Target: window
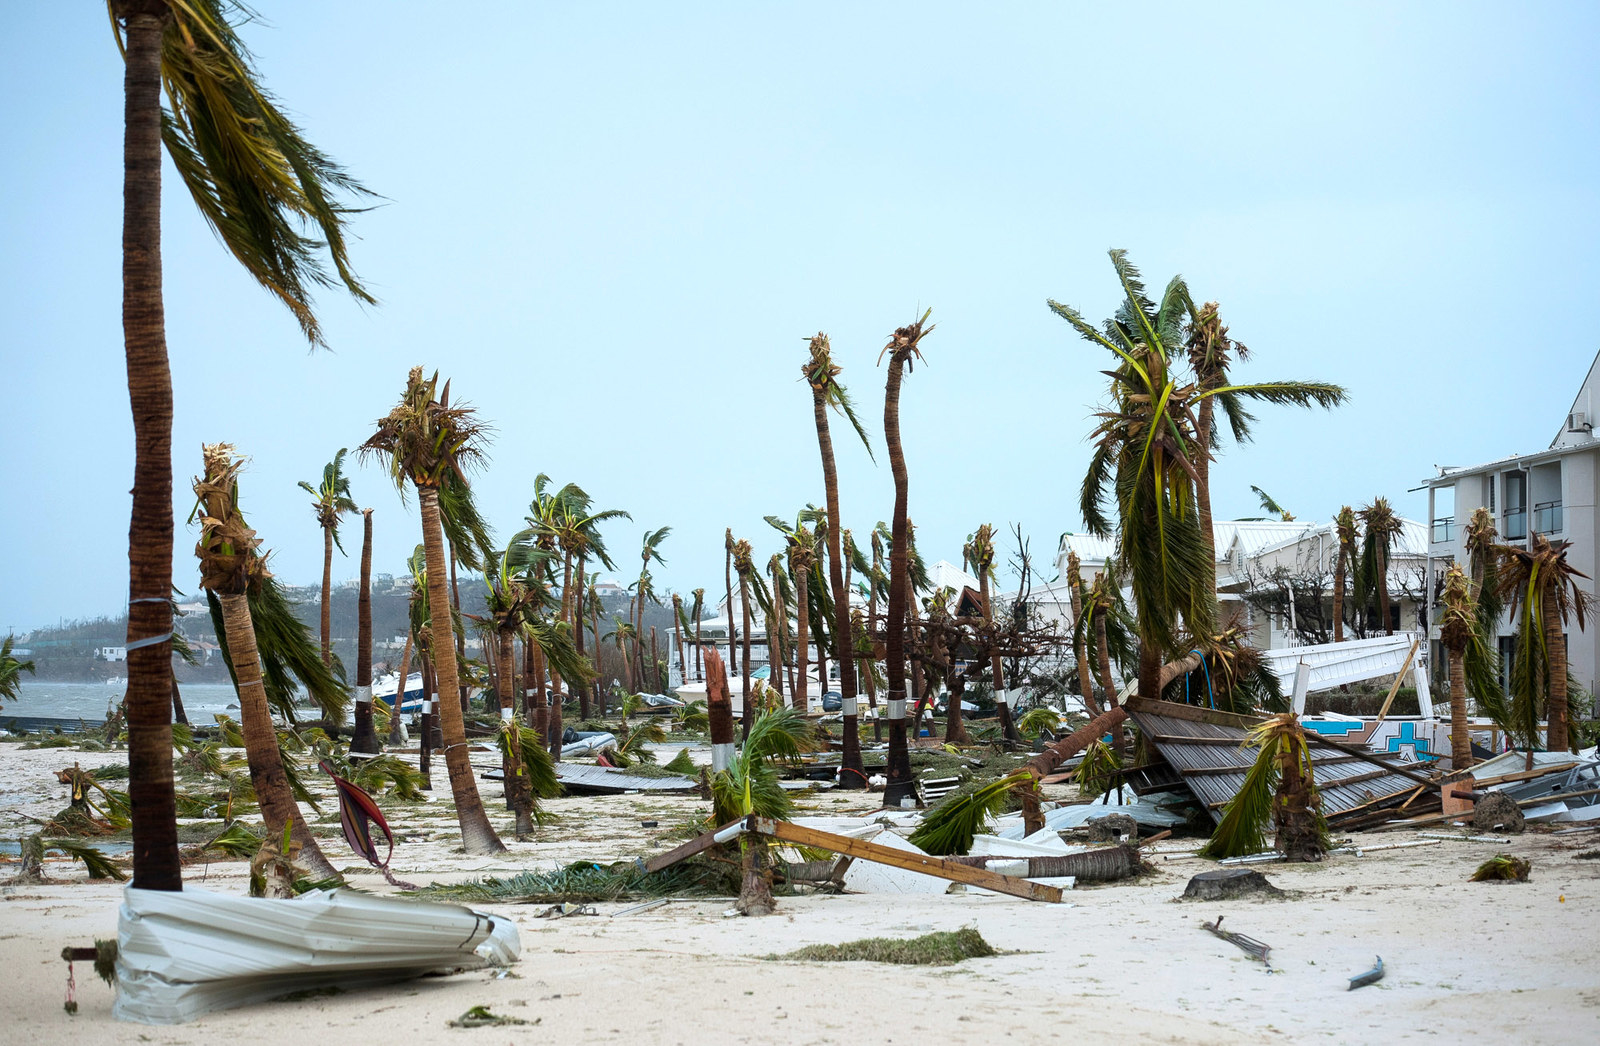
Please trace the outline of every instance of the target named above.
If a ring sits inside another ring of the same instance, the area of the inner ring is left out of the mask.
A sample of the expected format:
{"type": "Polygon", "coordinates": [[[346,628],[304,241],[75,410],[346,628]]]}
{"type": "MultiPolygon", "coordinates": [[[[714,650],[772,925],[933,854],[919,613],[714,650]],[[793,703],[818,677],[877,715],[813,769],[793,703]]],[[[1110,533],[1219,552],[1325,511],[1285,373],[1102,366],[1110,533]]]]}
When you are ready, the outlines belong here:
{"type": "Polygon", "coordinates": [[[1527,538],[1526,484],[1527,476],[1520,471],[1504,473],[1505,492],[1504,532],[1507,540],[1522,540],[1527,538]]]}

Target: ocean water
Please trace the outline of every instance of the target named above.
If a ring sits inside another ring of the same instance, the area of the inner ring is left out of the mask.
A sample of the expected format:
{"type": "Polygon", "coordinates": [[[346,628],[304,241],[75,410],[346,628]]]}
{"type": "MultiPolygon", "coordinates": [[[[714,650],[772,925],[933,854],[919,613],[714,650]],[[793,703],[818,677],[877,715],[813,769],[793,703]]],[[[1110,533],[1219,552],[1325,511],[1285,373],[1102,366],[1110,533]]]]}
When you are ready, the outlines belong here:
{"type": "MultiPolygon", "coordinates": [[[[109,705],[114,707],[124,696],[126,684],[40,682],[30,681],[24,674],[18,700],[4,702],[0,716],[34,716],[102,720],[106,718],[109,705]]],[[[232,686],[227,684],[191,684],[180,687],[185,710],[191,724],[210,725],[214,714],[224,713],[238,719],[237,697],[232,686]]]]}

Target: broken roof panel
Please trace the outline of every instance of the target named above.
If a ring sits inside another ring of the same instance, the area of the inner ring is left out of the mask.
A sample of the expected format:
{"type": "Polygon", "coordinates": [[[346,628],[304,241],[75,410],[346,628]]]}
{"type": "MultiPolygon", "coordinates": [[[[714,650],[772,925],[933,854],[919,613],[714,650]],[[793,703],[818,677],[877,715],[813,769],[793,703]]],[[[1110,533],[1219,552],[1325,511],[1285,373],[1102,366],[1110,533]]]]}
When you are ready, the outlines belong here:
{"type": "MultiPolygon", "coordinates": [[[[1177,703],[1131,699],[1127,708],[1144,736],[1181,775],[1214,820],[1220,821],[1223,806],[1238,793],[1255,758],[1255,749],[1244,747],[1248,732],[1264,720],[1177,703]]],[[[1347,751],[1321,742],[1312,745],[1314,773],[1328,820],[1418,791],[1418,774],[1377,755],[1347,751]]]]}

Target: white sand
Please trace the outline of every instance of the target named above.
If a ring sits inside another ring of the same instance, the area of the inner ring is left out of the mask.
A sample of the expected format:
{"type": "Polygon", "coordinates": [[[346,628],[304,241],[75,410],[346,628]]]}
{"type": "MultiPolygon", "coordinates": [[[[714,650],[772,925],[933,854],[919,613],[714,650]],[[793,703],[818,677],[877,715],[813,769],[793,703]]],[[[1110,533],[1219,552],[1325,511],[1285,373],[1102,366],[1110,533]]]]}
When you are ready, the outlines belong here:
{"type": "MultiPolygon", "coordinates": [[[[47,862],[59,885],[0,889],[1,1041],[27,1044],[256,1041],[404,1041],[722,1043],[980,1043],[1074,1041],[1190,1043],[1435,1041],[1592,1043],[1600,1029],[1600,863],[1573,855],[1600,846],[1600,832],[1559,838],[1529,833],[1506,845],[1457,842],[1332,859],[1320,866],[1263,865],[1268,878],[1299,895],[1282,902],[1178,903],[1184,882],[1210,862],[1162,860],[1185,844],[1157,844],[1157,873],[1130,884],[1077,889],[1060,907],[980,895],[784,897],[768,919],[724,918],[727,901],[675,902],[643,913],[609,918],[628,904],[599,905],[602,916],[539,921],[537,906],[502,906],[523,931],[523,958],[511,978],[476,972],[303,1001],[261,1004],[165,1029],[119,1024],[110,1019],[111,992],[80,963],[77,1017],[62,1012],[65,972],[59,949],[114,934],[120,885],[85,882],[80,866],[47,862]],[[970,924],[1008,954],[943,968],[759,961],[756,957],[808,944],[956,929],[970,924]],[[1529,858],[1535,867],[1529,884],[1469,884],[1470,870],[1499,849],[1529,858]],[[1273,974],[1199,927],[1221,914],[1227,927],[1273,945],[1273,974]],[[478,1003],[539,1024],[467,1031],[446,1023],[478,1003]],[[1347,978],[1368,968],[1382,954],[1390,973],[1380,985],[1347,992],[1347,978]]],[[[401,877],[426,882],[584,858],[606,860],[654,853],[674,843],[665,832],[706,812],[706,804],[689,797],[564,798],[548,805],[564,819],[498,858],[476,859],[451,853],[453,818],[440,806],[396,817],[404,837],[394,868],[401,877]],[[640,829],[640,817],[658,819],[660,830],[640,829]]],[[[45,773],[73,761],[121,761],[66,751],[23,752],[7,743],[0,746],[0,835],[15,836],[21,811],[46,817],[66,804],[66,790],[45,773]]],[[[191,867],[191,879],[217,890],[244,892],[242,862],[191,867]]],[[[866,809],[867,800],[821,795],[805,801],[810,814],[866,809]]],[[[335,824],[326,851],[340,868],[353,863],[335,824]]],[[[1368,846],[1417,838],[1401,832],[1361,837],[1368,846]]],[[[493,818],[509,826],[503,806],[484,788],[493,818]]],[[[364,888],[385,888],[377,876],[352,876],[364,888]]]]}

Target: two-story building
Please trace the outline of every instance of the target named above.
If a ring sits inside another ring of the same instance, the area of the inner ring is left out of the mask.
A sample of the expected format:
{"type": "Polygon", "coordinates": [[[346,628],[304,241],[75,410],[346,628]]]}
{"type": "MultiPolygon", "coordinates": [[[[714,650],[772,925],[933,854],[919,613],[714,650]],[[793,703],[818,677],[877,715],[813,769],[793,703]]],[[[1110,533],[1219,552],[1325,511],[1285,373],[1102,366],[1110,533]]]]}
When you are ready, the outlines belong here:
{"type": "MultiPolygon", "coordinates": [[[[1589,577],[1577,582],[1594,597],[1600,517],[1596,496],[1600,483],[1600,441],[1594,434],[1595,410],[1600,399],[1600,358],[1598,354],[1548,448],[1469,467],[1440,467],[1438,475],[1427,480],[1431,527],[1428,565],[1431,582],[1454,562],[1467,564],[1464,527],[1476,508],[1486,507],[1494,517],[1499,539],[1502,543],[1530,545],[1534,534],[1542,534],[1552,541],[1568,541],[1567,563],[1589,577]]],[[[1596,690],[1600,650],[1600,629],[1591,618],[1587,631],[1581,633],[1573,620],[1566,635],[1571,674],[1577,682],[1592,693],[1596,690]]],[[[1509,663],[1513,631],[1509,617],[1502,618],[1497,639],[1503,662],[1509,663]]],[[[1431,635],[1437,643],[1437,627],[1431,635]]]]}

